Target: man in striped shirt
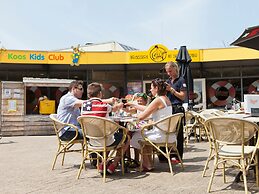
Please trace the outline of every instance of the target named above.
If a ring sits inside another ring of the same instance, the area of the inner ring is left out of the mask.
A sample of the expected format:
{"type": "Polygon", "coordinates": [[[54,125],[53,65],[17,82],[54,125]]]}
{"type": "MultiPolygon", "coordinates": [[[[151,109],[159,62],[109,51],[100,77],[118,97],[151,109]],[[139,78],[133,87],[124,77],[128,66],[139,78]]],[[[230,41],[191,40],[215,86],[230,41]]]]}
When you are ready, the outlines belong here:
{"type": "MultiPolygon", "coordinates": [[[[89,100],[86,101],[82,104],[81,115],[87,115],[103,117],[109,118],[109,114],[112,110],[114,112],[122,108],[123,108],[123,103],[119,103],[112,106],[111,107],[110,103],[114,103],[117,99],[113,97],[108,99],[102,99],[103,95],[103,88],[101,84],[99,83],[94,82],[94,83],[89,84],[87,88],[87,93],[89,100]]],[[[118,145],[121,141],[123,137],[123,133],[119,130],[113,135],[112,135],[106,139],[107,145],[108,146],[113,146],[118,145]]],[[[109,164],[107,167],[107,172],[111,174],[114,173],[115,169],[117,166],[120,159],[120,153],[117,152],[116,156],[114,159],[113,163],[109,164]]],[[[89,140],[89,141],[91,145],[96,146],[103,146],[103,141],[92,139],[89,140]]],[[[129,137],[124,143],[124,150],[128,149],[129,143],[129,137]]],[[[103,173],[103,164],[101,164],[100,168],[99,166],[100,173],[103,173]]]]}

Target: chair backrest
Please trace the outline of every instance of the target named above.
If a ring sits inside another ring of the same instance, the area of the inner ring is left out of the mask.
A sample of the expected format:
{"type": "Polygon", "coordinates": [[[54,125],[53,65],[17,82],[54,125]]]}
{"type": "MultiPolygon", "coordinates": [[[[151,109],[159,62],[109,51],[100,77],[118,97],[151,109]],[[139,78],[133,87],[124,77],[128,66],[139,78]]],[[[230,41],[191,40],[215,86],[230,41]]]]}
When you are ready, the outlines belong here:
{"type": "Polygon", "coordinates": [[[234,118],[224,117],[217,117],[215,118],[209,118],[209,119],[205,121],[205,125],[209,130],[213,139],[217,142],[223,144],[235,144],[240,145],[245,143],[249,141],[254,135],[257,130],[258,132],[258,126],[254,123],[246,120],[234,118]]]}
{"type": "Polygon", "coordinates": [[[83,129],[84,136],[90,139],[106,139],[108,135],[109,136],[115,133],[121,126],[119,125],[115,122],[109,119],[102,117],[92,116],[88,115],[78,116],[78,121],[81,125],[82,131],[83,129]]]}
{"type": "Polygon", "coordinates": [[[67,124],[62,122],[58,120],[57,115],[58,114],[50,114],[49,116],[50,118],[53,122],[54,127],[56,135],[59,135],[60,130],[66,126],[67,126],[67,124]]]}
{"type": "Polygon", "coordinates": [[[181,120],[184,115],[183,113],[176,113],[178,114],[174,114],[164,118],[160,120],[153,124],[154,126],[163,131],[167,133],[178,133],[179,128],[181,120]]]}
{"type": "Polygon", "coordinates": [[[212,112],[202,111],[203,112],[199,113],[198,118],[199,116],[199,120],[203,125],[204,123],[204,122],[210,118],[212,118],[216,117],[216,115],[211,113],[212,112]]]}
{"type": "Polygon", "coordinates": [[[195,116],[192,111],[186,111],[185,114],[185,120],[186,124],[192,124],[196,123],[196,119],[195,116]]]}

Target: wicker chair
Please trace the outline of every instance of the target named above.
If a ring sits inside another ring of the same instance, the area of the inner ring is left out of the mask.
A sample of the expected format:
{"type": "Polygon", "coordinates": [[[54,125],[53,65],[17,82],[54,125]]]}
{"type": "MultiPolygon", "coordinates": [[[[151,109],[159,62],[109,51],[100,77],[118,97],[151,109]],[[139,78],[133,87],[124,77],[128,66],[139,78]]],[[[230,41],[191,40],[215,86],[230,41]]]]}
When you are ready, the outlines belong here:
{"type": "Polygon", "coordinates": [[[255,123],[241,119],[225,117],[217,117],[215,118],[211,118],[205,121],[205,127],[209,130],[214,144],[215,151],[214,168],[210,180],[208,187],[208,192],[210,192],[215,172],[220,164],[224,165],[223,166],[223,174],[224,182],[226,182],[225,173],[225,166],[226,162],[231,162],[234,166],[238,167],[243,174],[243,178],[244,182],[245,192],[248,193],[247,185],[246,172],[249,168],[251,164],[255,166],[256,170],[256,183],[258,186],[258,164],[257,150],[259,143],[259,138],[255,146],[247,146],[248,141],[253,138],[256,132],[258,132],[258,127],[255,123]]]}
{"type": "Polygon", "coordinates": [[[207,159],[203,170],[202,177],[204,177],[208,167],[209,162],[214,158],[215,154],[215,149],[212,139],[209,129],[208,130],[205,126],[205,121],[209,119],[209,118],[213,118],[217,116],[211,112],[208,112],[204,111],[206,112],[201,112],[198,117],[199,123],[200,123],[200,127],[204,130],[205,130],[205,134],[206,132],[207,139],[209,143],[209,154],[207,159]]]}
{"type": "Polygon", "coordinates": [[[184,128],[185,136],[185,147],[189,142],[189,138],[192,133],[194,134],[195,142],[196,142],[197,135],[196,131],[198,128],[197,121],[197,117],[194,113],[193,111],[187,111],[185,114],[185,124],[184,128]]]}
{"type": "MultiPolygon", "coordinates": [[[[101,158],[103,163],[106,164],[106,162],[113,157],[116,151],[119,150],[123,153],[123,144],[125,141],[127,134],[127,129],[121,126],[115,122],[106,118],[94,116],[87,116],[86,115],[78,117],[78,121],[81,125],[83,133],[84,138],[85,150],[84,157],[81,164],[78,174],[77,178],[79,178],[82,170],[84,167],[85,161],[89,159],[89,154],[94,153],[96,153],[97,157],[98,158],[94,158],[97,160],[97,166],[99,166],[99,158],[101,158]],[[120,129],[123,131],[123,136],[121,140],[118,145],[112,146],[107,146],[107,139],[120,129]],[[103,143],[99,146],[94,146],[89,144],[88,140],[96,140],[103,143]]],[[[124,157],[121,153],[121,166],[122,174],[124,174],[124,157]]],[[[103,175],[103,181],[106,182],[106,165],[105,166],[104,164],[103,175]]]]}
{"type": "Polygon", "coordinates": [[[145,124],[141,130],[142,135],[145,141],[140,141],[141,147],[141,162],[140,167],[142,170],[143,164],[143,155],[145,154],[143,151],[144,147],[152,145],[154,149],[154,151],[156,151],[162,154],[167,158],[171,174],[173,174],[170,155],[171,152],[176,152],[177,155],[181,163],[182,169],[183,167],[183,162],[181,158],[177,149],[177,142],[168,142],[169,138],[169,136],[173,134],[177,136],[182,116],[183,118],[183,113],[178,113],[169,116],[151,124],[146,125],[145,124]],[[145,134],[145,130],[155,127],[161,131],[161,133],[165,133],[166,135],[164,141],[159,142],[159,143],[151,141],[145,134]],[[161,147],[165,147],[166,151],[167,152],[165,152],[159,148],[161,147]]]}
{"type": "Polygon", "coordinates": [[[63,154],[62,161],[62,165],[63,167],[64,163],[65,154],[69,152],[78,152],[82,153],[82,158],[84,155],[84,143],[83,139],[79,140],[76,139],[78,135],[78,129],[77,127],[73,125],[68,123],[64,123],[58,120],[57,115],[58,114],[52,114],[49,116],[52,121],[53,121],[53,125],[56,135],[58,142],[58,148],[56,153],[54,159],[52,166],[52,171],[54,168],[56,163],[57,157],[61,154],[63,154]],[[71,127],[75,129],[76,133],[75,137],[69,141],[60,140],[59,133],[64,127],[71,127]],[[76,144],[80,144],[81,145],[81,149],[74,149],[74,147],[72,147],[76,144]]]}

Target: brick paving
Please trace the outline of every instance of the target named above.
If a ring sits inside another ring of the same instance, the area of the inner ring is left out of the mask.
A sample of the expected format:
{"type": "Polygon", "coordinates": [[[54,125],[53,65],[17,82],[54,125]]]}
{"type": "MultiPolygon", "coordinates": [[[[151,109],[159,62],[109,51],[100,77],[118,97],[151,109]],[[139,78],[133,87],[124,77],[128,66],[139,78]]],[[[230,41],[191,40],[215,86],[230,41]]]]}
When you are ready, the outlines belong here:
{"type": "MultiPolygon", "coordinates": [[[[21,136],[17,137],[3,137],[0,141],[0,193],[74,193],[117,193],[121,194],[130,193],[181,193],[185,194],[194,193],[206,193],[211,167],[207,172],[207,176],[202,179],[201,175],[208,153],[208,142],[195,143],[191,142],[185,151],[184,158],[184,170],[178,165],[173,167],[176,174],[172,176],[166,163],[159,163],[156,159],[155,164],[155,171],[146,173],[137,172],[132,170],[123,176],[118,170],[114,175],[107,177],[107,183],[103,183],[100,175],[87,162],[87,170],[83,171],[79,180],[76,177],[81,159],[81,155],[77,153],[71,153],[66,156],[65,160],[65,164],[62,168],[60,158],[57,162],[55,170],[51,171],[51,167],[57,144],[55,136],[21,136]]],[[[225,185],[219,170],[212,186],[212,193],[244,193],[243,187],[243,183],[233,183],[234,177],[237,172],[236,170],[227,170],[227,182],[225,185]]],[[[256,186],[251,173],[248,180],[248,187],[250,192],[255,193],[259,192],[259,190],[256,186]]]]}

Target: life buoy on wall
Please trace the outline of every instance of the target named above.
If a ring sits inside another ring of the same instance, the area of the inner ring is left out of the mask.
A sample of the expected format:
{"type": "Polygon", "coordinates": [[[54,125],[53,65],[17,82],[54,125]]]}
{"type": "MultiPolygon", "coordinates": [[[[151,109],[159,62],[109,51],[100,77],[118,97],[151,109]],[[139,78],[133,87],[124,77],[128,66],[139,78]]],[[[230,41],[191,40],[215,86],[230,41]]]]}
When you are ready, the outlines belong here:
{"type": "Polygon", "coordinates": [[[257,88],[259,88],[259,80],[257,80],[253,82],[248,88],[248,93],[253,93],[257,92],[257,88]]]}
{"type": "Polygon", "coordinates": [[[194,91],[193,93],[195,94],[194,102],[196,103],[200,102],[201,98],[201,93],[199,91],[195,90],[194,91]]]}
{"type": "Polygon", "coordinates": [[[209,94],[210,99],[212,103],[218,106],[222,106],[226,105],[232,101],[235,96],[236,92],[234,87],[233,86],[233,85],[226,81],[219,81],[215,83],[210,87],[208,92],[209,94]]]}
{"type": "Polygon", "coordinates": [[[66,92],[67,94],[68,88],[64,87],[60,87],[56,90],[55,95],[56,103],[59,104],[60,99],[66,92]]]}
{"type": "Polygon", "coordinates": [[[107,83],[104,83],[102,84],[104,88],[104,96],[107,98],[112,97],[116,97],[118,98],[120,94],[119,88],[116,87],[111,84],[107,83]]]}

